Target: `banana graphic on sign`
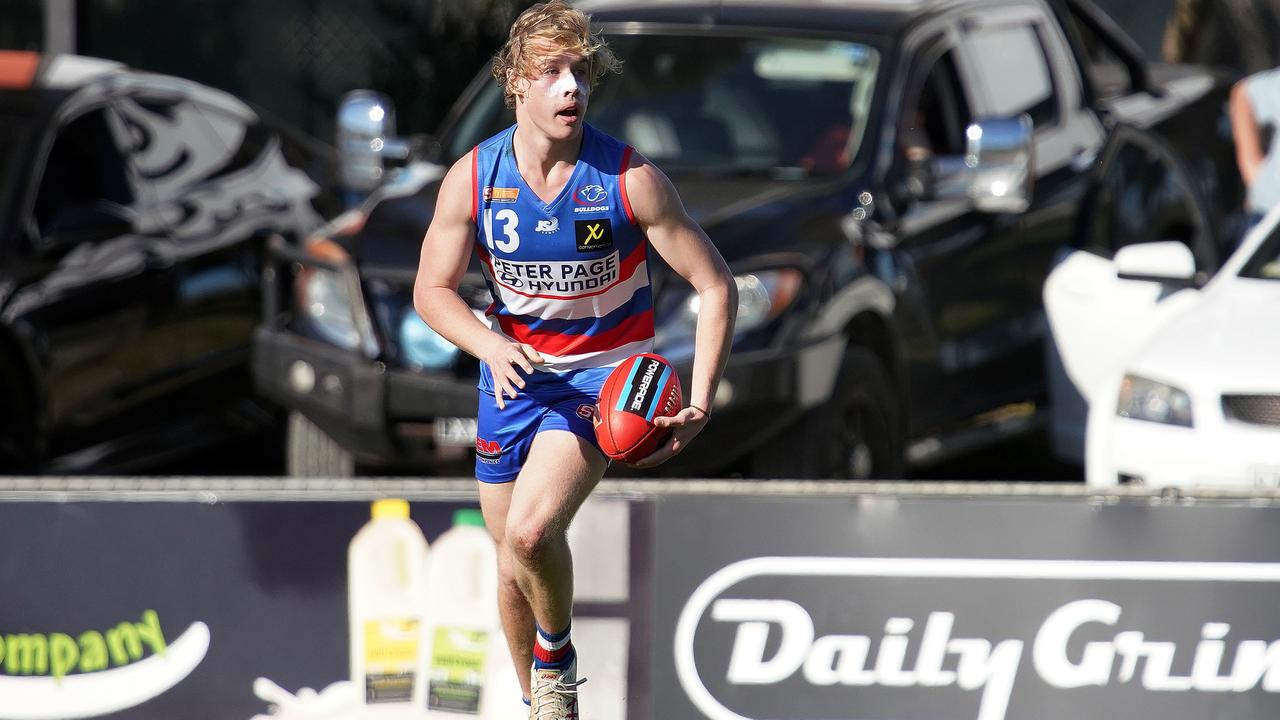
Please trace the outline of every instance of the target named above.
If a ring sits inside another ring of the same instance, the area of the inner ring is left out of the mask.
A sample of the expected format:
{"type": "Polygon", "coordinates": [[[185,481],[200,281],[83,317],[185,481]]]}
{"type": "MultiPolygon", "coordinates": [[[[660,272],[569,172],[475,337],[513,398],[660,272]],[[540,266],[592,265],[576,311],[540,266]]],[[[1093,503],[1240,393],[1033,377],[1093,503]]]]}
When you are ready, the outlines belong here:
{"type": "Polygon", "coordinates": [[[195,622],[160,653],[122,667],[59,677],[22,677],[0,676],[0,720],[67,720],[107,715],[136,706],[171,689],[184,679],[203,661],[210,643],[210,630],[204,622],[195,622]]]}

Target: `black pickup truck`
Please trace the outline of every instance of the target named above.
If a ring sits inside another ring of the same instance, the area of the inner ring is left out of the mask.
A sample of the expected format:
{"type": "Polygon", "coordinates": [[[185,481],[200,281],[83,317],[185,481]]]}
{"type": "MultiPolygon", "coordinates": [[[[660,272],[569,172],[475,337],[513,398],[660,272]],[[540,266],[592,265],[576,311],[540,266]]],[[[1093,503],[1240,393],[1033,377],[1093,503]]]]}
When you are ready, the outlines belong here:
{"type": "MultiPolygon", "coordinates": [[[[739,473],[751,477],[897,478],[958,450],[1035,427],[1045,411],[1047,329],[1040,292],[1057,253],[1071,246],[1108,254],[1129,243],[1173,238],[1188,243],[1206,271],[1215,267],[1242,199],[1224,107],[1231,79],[1200,68],[1147,65],[1132,41],[1087,0],[788,1],[730,0],[595,0],[579,4],[602,25],[625,70],[594,91],[588,121],[634,146],[664,169],[737,276],[741,299],[734,348],[710,423],[695,445],[659,471],[689,475],[739,473]]],[[[439,167],[414,163],[300,252],[282,250],[267,295],[273,300],[256,340],[255,375],[260,389],[290,408],[289,472],[300,475],[439,468],[442,461],[467,458],[474,425],[476,363],[426,328],[412,310],[411,289],[421,238],[432,213],[439,167]]],[[[457,104],[428,157],[445,165],[512,121],[497,86],[483,73],[457,104]]],[[[658,351],[688,370],[697,309],[687,285],[658,265],[653,269],[658,351]]],[[[489,301],[479,272],[465,278],[461,291],[480,312],[489,301]]]]}
{"type": "Polygon", "coordinates": [[[242,441],[278,425],[277,413],[253,393],[249,375],[250,341],[260,321],[260,272],[268,236],[299,242],[340,209],[333,149],[300,135],[227,93],[183,79],[146,72],[101,58],[0,50],[0,473],[150,472],[183,455],[242,441]]]}

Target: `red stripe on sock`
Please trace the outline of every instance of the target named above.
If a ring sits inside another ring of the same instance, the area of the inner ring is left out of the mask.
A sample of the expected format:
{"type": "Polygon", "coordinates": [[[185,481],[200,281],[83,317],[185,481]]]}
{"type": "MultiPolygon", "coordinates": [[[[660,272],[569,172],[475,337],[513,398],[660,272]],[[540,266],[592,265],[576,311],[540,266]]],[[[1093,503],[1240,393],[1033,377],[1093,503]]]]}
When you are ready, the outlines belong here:
{"type": "Polygon", "coordinates": [[[569,654],[573,647],[571,641],[558,650],[549,650],[544,648],[539,644],[535,643],[534,650],[534,655],[537,660],[546,663],[558,663],[564,660],[569,654]]]}

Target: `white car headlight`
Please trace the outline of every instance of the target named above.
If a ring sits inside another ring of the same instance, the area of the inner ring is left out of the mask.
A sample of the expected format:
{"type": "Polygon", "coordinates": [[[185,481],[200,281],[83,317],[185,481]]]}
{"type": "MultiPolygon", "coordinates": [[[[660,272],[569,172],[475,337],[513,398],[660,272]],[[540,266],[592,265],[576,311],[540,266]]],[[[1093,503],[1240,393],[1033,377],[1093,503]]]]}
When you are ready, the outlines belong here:
{"type": "MultiPolygon", "coordinates": [[[[316,266],[304,266],[294,281],[298,314],[321,339],[348,350],[361,350],[371,357],[376,354],[370,320],[354,272],[337,271],[316,266]]],[[[351,262],[349,256],[341,247],[329,240],[310,241],[306,251],[318,259],[333,263],[351,262]]]]}
{"type": "MultiPolygon", "coordinates": [[[[734,275],[739,295],[735,330],[735,336],[744,334],[760,327],[777,317],[792,304],[798,295],[802,279],[802,273],[794,267],[734,275]]],[[[660,346],[692,341],[700,308],[700,297],[691,291],[687,298],[676,306],[674,312],[664,319],[657,329],[655,343],[660,346]]]]}
{"type": "Polygon", "coordinates": [[[1193,417],[1190,396],[1181,389],[1171,385],[1132,374],[1126,374],[1121,385],[1116,412],[1119,416],[1159,423],[1187,427],[1193,427],[1193,417]]]}

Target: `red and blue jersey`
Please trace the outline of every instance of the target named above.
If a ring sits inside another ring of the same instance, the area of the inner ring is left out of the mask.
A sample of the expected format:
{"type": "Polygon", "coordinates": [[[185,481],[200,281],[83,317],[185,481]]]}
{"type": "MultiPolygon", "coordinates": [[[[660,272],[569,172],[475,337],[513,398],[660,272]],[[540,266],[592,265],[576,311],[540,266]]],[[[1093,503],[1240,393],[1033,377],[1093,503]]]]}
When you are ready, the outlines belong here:
{"type": "Polygon", "coordinates": [[[512,144],[515,125],[479,144],[471,154],[473,184],[472,217],[477,226],[476,249],[494,301],[487,313],[495,329],[514,341],[530,344],[546,361],[539,369],[560,373],[579,369],[615,366],[629,356],[652,351],[654,332],[653,305],[647,261],[647,240],[631,213],[623,177],[633,149],[584,123],[581,151],[573,172],[559,195],[547,204],[529,188],[519,173],[512,144]]]}

